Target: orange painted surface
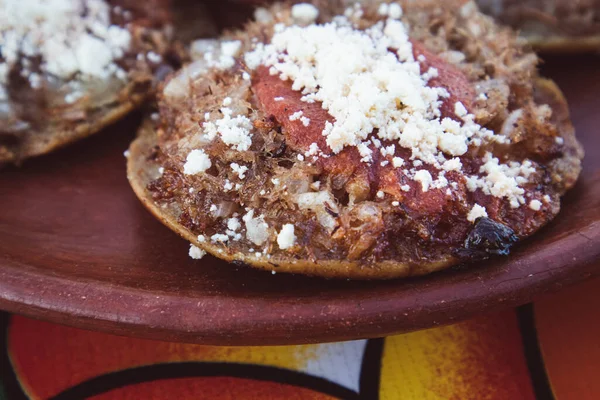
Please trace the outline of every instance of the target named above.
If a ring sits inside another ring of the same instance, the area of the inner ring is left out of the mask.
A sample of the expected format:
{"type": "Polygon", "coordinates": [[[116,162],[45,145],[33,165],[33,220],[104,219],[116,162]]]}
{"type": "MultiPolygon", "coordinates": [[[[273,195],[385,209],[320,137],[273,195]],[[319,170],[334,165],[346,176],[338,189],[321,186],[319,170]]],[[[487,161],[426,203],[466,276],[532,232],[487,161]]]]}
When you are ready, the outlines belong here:
{"type": "Polygon", "coordinates": [[[129,338],[82,330],[48,323],[13,315],[9,331],[9,352],[11,360],[23,387],[29,394],[38,398],[47,398],[88,379],[111,372],[133,367],[168,362],[197,361],[225,361],[260,364],[292,369],[296,369],[316,356],[314,346],[293,346],[295,351],[280,351],[286,347],[217,347],[161,342],[129,338]]]}
{"type": "Polygon", "coordinates": [[[557,400],[595,400],[600,399],[600,380],[597,376],[600,372],[600,278],[566,289],[556,294],[544,296],[535,303],[535,315],[539,341],[549,379],[557,400]]]}
{"type": "MultiPolygon", "coordinates": [[[[345,371],[349,363],[361,363],[362,357],[354,347],[325,347],[328,345],[269,347],[213,347],[159,342],[127,338],[80,330],[14,316],[9,329],[9,352],[13,365],[23,387],[33,399],[45,399],[91,378],[139,366],[182,361],[216,361],[274,366],[302,372],[309,364],[313,371],[345,371]],[[342,352],[340,357],[331,357],[332,352],[342,352]],[[343,364],[332,364],[333,360],[341,360],[343,364]]],[[[525,364],[515,311],[509,311],[482,317],[455,325],[390,337],[385,340],[380,383],[380,396],[382,400],[513,399],[534,399],[528,371],[525,364]]],[[[327,399],[325,395],[289,385],[238,378],[214,377],[170,379],[127,386],[99,395],[95,399],[230,399],[327,399]]],[[[366,372],[377,374],[374,368],[366,372]]]]}
{"type": "Polygon", "coordinates": [[[172,399],[183,400],[257,400],[261,399],[270,400],[333,400],[332,397],[306,389],[282,384],[234,378],[187,378],[183,379],[172,379],[138,384],[113,390],[90,398],[94,400],[137,400],[141,399],[148,400],[168,400],[172,399]]]}
{"type": "Polygon", "coordinates": [[[502,400],[535,399],[522,349],[522,343],[515,312],[511,310],[503,313],[493,314],[450,326],[438,328],[392,337],[386,339],[381,380],[381,400],[405,399],[434,400],[458,399],[462,400],[475,399],[502,400]]]}

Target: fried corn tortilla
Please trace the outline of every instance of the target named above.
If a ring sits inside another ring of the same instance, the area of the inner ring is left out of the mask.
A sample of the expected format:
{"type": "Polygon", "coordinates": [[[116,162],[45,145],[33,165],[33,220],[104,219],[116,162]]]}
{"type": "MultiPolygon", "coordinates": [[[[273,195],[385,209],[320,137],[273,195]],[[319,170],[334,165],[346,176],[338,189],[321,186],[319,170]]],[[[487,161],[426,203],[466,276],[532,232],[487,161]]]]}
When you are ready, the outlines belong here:
{"type": "Polygon", "coordinates": [[[344,1],[316,3],[276,4],[269,10],[262,9],[246,28],[216,41],[195,42],[196,60],[173,76],[159,93],[158,113],[146,122],[129,150],[128,177],[135,192],[149,210],[167,226],[191,242],[190,257],[201,258],[206,251],[219,258],[277,272],[289,272],[335,278],[384,279],[425,274],[460,263],[508,253],[514,243],[535,233],[560,211],[560,197],[575,183],[580,171],[583,152],[574,135],[566,102],[557,86],[537,75],[537,56],[520,46],[515,34],[479,12],[473,2],[366,2],[360,7],[344,1]]]}

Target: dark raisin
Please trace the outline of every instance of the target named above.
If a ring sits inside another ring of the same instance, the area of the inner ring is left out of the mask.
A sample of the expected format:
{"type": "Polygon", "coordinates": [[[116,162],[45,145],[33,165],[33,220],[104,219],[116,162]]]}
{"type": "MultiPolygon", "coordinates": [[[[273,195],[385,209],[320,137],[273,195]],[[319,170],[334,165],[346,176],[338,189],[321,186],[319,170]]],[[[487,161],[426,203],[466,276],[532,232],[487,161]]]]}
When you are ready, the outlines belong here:
{"type": "Polygon", "coordinates": [[[487,255],[508,255],[512,246],[518,241],[518,238],[510,227],[485,217],[477,220],[473,228],[468,235],[464,243],[464,248],[459,251],[460,255],[468,257],[479,257],[487,255]]]}

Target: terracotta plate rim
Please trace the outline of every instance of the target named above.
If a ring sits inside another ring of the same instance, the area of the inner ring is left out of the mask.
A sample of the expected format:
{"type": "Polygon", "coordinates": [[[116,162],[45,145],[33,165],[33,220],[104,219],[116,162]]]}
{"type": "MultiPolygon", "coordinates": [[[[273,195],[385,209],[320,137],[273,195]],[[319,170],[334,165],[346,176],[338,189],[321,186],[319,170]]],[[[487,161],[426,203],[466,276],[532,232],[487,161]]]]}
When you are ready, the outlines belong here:
{"type": "Polygon", "coordinates": [[[482,266],[481,286],[474,286],[472,280],[461,280],[460,276],[473,271],[467,270],[442,272],[436,275],[412,279],[422,281],[423,289],[416,298],[412,289],[405,295],[389,293],[381,297],[373,297],[356,303],[333,296],[328,308],[315,316],[312,309],[289,301],[273,303],[271,299],[257,298],[220,297],[212,299],[205,297],[181,296],[107,284],[93,284],[100,282],[92,280],[73,281],[67,276],[52,276],[42,272],[32,274],[28,267],[11,260],[0,266],[0,308],[30,317],[116,334],[126,334],[136,327],[136,336],[149,339],[180,341],[213,345],[269,345],[298,344],[359,339],[377,337],[455,322],[485,311],[524,304],[543,291],[560,288],[600,273],[595,263],[600,257],[600,221],[594,221],[583,231],[559,239],[541,256],[535,252],[520,252],[508,262],[501,262],[492,266],[482,266]],[[101,302],[85,302],[92,297],[109,298],[127,305],[124,312],[117,313],[100,306],[101,302]],[[242,318],[232,314],[214,319],[215,313],[227,308],[248,311],[242,318]],[[441,285],[427,285],[427,279],[443,279],[448,273],[458,278],[441,285]],[[261,318],[263,307],[269,307],[269,315],[281,313],[282,319],[261,318]],[[487,268],[505,269],[489,279],[484,276],[492,274],[487,268]],[[428,304],[427,319],[423,320],[423,311],[418,304],[428,304]],[[53,287],[41,296],[36,288],[53,287]],[[509,274],[510,269],[522,271],[521,275],[509,274]],[[295,332],[289,336],[270,332],[295,332]],[[461,294],[454,298],[447,294],[455,292],[461,294]],[[458,301],[462,304],[458,309],[454,304],[458,301]]]}

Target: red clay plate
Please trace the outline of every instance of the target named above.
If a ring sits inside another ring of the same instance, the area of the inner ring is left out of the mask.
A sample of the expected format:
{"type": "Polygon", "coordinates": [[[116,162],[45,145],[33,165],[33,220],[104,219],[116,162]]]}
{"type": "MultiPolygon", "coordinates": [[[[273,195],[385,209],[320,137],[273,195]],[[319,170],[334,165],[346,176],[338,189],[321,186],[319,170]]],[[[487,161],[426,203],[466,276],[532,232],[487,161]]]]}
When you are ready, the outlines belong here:
{"type": "Polygon", "coordinates": [[[134,196],[126,180],[123,152],[134,135],[139,116],[134,116],[99,135],[55,154],[29,162],[21,168],[7,168],[0,172],[0,308],[53,322],[119,334],[166,340],[222,345],[254,345],[304,343],[375,337],[447,323],[489,310],[526,303],[542,291],[559,288],[600,272],[600,97],[600,58],[569,58],[550,60],[544,69],[546,75],[555,79],[567,94],[579,136],[587,152],[583,175],[577,187],[565,198],[563,211],[555,221],[532,239],[517,247],[510,256],[415,279],[380,282],[329,281],[298,276],[274,275],[224,263],[211,257],[195,262],[187,256],[188,244],[151,217],[134,196]]]}

